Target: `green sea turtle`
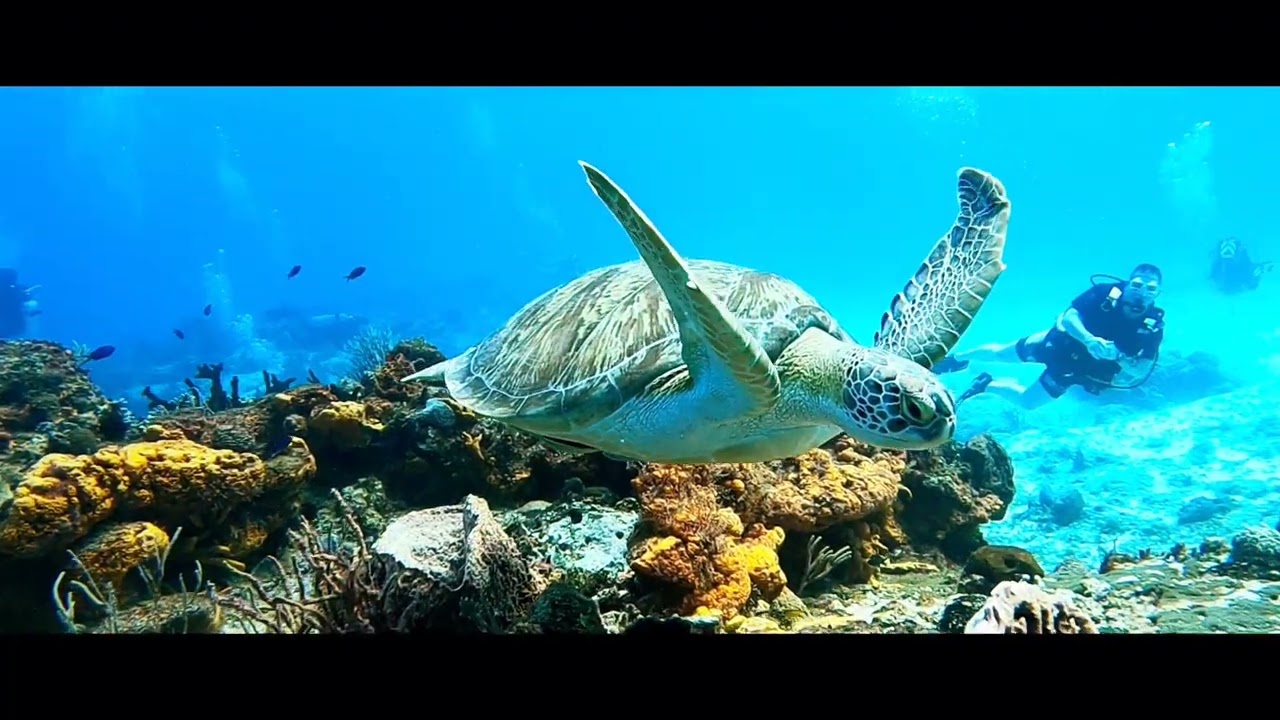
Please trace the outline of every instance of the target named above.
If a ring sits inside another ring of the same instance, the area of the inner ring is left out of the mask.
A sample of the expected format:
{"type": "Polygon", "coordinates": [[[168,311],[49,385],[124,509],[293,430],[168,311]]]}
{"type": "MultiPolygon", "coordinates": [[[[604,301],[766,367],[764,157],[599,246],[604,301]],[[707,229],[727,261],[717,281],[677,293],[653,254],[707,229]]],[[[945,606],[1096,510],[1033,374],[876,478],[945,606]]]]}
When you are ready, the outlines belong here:
{"type": "Polygon", "coordinates": [[[500,329],[463,354],[402,378],[444,384],[455,401],[472,411],[540,437],[556,448],[572,452],[600,451],[615,458],[668,463],[755,462],[800,455],[843,432],[875,447],[923,450],[949,441],[955,430],[955,398],[928,368],[946,356],[970,324],[1005,267],[1002,258],[1011,206],[1001,182],[983,171],[966,167],[958,173],[959,213],[953,225],[891,303],[871,346],[858,345],[808,293],[786,278],[721,262],[683,259],[624,192],[596,168],[581,162],[591,187],[631,237],[641,259],[592,271],[531,301],[500,329]]]}

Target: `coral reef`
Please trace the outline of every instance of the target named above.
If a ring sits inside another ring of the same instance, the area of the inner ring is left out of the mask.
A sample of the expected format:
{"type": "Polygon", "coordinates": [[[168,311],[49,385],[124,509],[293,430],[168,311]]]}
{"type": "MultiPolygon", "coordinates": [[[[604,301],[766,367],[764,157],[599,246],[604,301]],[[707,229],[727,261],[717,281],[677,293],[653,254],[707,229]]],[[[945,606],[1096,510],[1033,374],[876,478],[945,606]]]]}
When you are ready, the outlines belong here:
{"type": "MultiPolygon", "coordinates": [[[[843,436],[798,457],[766,463],[684,466],[619,462],[594,453],[564,453],[520,432],[468,412],[442,388],[400,379],[445,357],[428,342],[379,339],[364,356],[360,376],[325,385],[313,372],[302,381],[263,373],[264,396],[248,399],[219,362],[198,366],[183,397],[135,426],[96,390],[67,350],[41,343],[15,351],[25,363],[0,367],[0,372],[0,561],[0,628],[109,632],[257,632],[301,634],[442,631],[495,633],[918,632],[1117,632],[1110,614],[1099,621],[1091,584],[1153,561],[1152,553],[1116,553],[1080,587],[1045,595],[1055,578],[1024,548],[987,544],[983,525],[1004,517],[1013,496],[1013,463],[989,435],[923,452],[880,450],[843,436]],[[62,372],[56,387],[28,375],[62,372]]],[[[1222,547],[1202,577],[1271,582],[1274,531],[1256,531],[1222,547]]],[[[1083,500],[1068,485],[1046,496],[1079,524],[1083,500]]]]}
{"type": "MultiPolygon", "coordinates": [[[[128,430],[128,417],[123,405],[108,400],[92,382],[72,351],[52,343],[37,341],[0,341],[0,488],[13,480],[16,472],[48,453],[76,453],[93,452],[102,442],[123,441],[128,430]]],[[[0,509],[4,496],[0,493],[0,509]]]]}

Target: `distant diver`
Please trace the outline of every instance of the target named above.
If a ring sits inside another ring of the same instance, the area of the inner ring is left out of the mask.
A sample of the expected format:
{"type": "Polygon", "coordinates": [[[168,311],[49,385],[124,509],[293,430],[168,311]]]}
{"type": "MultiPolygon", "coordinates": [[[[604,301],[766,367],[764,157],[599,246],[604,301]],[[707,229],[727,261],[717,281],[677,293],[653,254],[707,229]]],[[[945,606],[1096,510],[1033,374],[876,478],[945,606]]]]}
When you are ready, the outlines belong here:
{"type": "Polygon", "coordinates": [[[1164,310],[1154,304],[1161,290],[1162,272],[1153,264],[1140,264],[1133,270],[1128,281],[1105,275],[1093,275],[1093,286],[1078,296],[1058,318],[1053,328],[1030,335],[1012,343],[986,345],[951,356],[934,367],[935,372],[946,373],[964,369],[974,360],[1000,362],[1033,362],[1045,365],[1045,370],[1033,386],[1026,388],[1010,380],[994,381],[989,373],[983,372],[975,378],[970,388],[958,398],[961,402],[988,390],[1030,409],[1062,396],[1074,384],[1095,395],[1106,389],[1133,389],[1145,383],[1154,370],[1163,338],[1164,310]],[[1140,379],[1128,385],[1115,384],[1115,378],[1122,370],[1131,373],[1142,372],[1140,379]],[[1116,281],[1098,283],[1099,277],[1116,281]]]}
{"type": "Polygon", "coordinates": [[[26,333],[28,319],[41,314],[36,301],[31,296],[31,292],[39,286],[24,286],[19,283],[17,270],[10,268],[0,268],[0,339],[12,339],[21,337],[26,333]]]}
{"type": "Polygon", "coordinates": [[[1250,257],[1248,249],[1242,241],[1233,236],[1222,239],[1217,245],[1217,249],[1213,259],[1210,278],[1218,290],[1226,294],[1236,294],[1257,289],[1262,276],[1274,268],[1275,262],[1255,263],[1250,257]]]}

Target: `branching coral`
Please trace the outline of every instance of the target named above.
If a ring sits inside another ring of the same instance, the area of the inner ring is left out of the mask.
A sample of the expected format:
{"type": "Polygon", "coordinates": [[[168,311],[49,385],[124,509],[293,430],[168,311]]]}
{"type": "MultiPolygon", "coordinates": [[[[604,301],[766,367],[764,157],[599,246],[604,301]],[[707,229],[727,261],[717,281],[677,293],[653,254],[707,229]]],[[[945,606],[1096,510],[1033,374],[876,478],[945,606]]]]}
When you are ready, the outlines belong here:
{"type": "MultiPolygon", "coordinates": [[[[232,376],[229,385],[229,392],[222,380],[224,363],[206,364],[197,365],[195,378],[210,381],[208,392],[204,394],[191,378],[184,378],[185,391],[171,399],[163,398],[149,386],[145,386],[141,394],[147,400],[150,413],[149,420],[184,410],[195,409],[207,413],[216,413],[244,406],[250,400],[241,394],[239,376],[232,376]]],[[[262,369],[263,396],[287,391],[296,381],[295,376],[281,379],[274,373],[262,369]]],[[[314,379],[314,374],[309,371],[309,379],[314,379]]]]}
{"type": "Polygon", "coordinates": [[[796,589],[796,595],[802,595],[806,588],[828,576],[831,572],[849,561],[853,558],[853,552],[847,545],[834,550],[824,544],[819,536],[813,535],[807,540],[804,567],[804,573],[796,589]]]}
{"type": "Polygon", "coordinates": [[[223,589],[217,600],[244,631],[289,634],[370,632],[369,608],[378,601],[382,588],[371,573],[371,554],[363,532],[350,507],[338,492],[333,491],[343,519],[343,538],[322,537],[304,517],[300,522],[300,529],[291,532],[287,564],[271,555],[265,561],[272,571],[270,579],[262,579],[252,573],[236,572],[246,586],[223,589]]]}
{"type": "Polygon", "coordinates": [[[394,335],[388,328],[368,326],[347,342],[343,349],[350,365],[350,372],[358,378],[374,373],[383,365],[396,343],[394,335]]]}

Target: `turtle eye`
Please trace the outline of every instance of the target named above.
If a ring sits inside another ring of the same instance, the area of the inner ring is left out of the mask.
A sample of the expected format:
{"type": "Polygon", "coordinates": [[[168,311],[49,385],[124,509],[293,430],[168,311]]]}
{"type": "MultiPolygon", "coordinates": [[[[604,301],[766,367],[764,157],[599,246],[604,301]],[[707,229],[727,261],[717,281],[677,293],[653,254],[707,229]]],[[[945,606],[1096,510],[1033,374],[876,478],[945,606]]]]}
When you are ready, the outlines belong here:
{"type": "Polygon", "coordinates": [[[904,415],[914,424],[921,425],[926,425],[932,422],[936,418],[936,413],[934,407],[920,399],[911,395],[904,395],[901,404],[904,415]]]}

